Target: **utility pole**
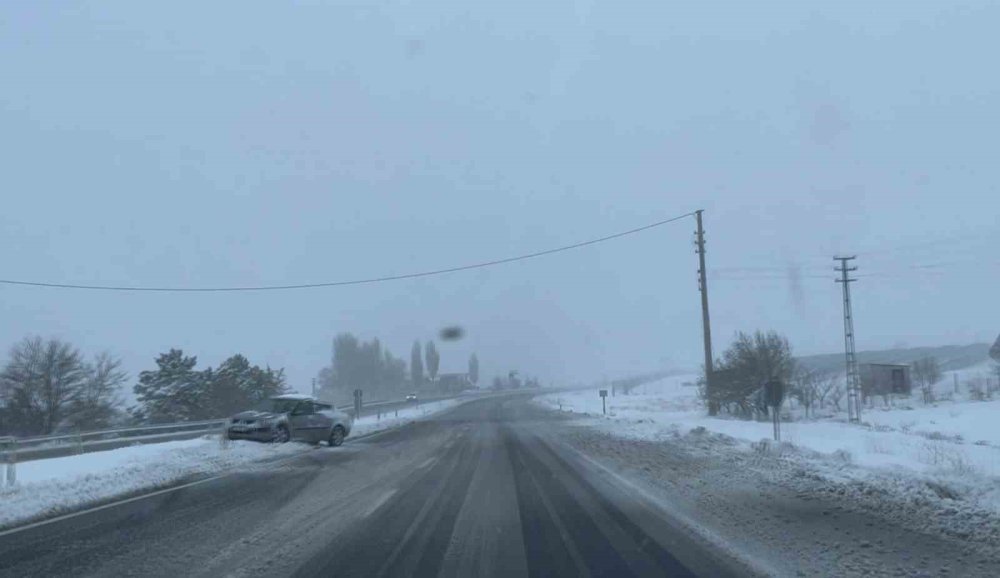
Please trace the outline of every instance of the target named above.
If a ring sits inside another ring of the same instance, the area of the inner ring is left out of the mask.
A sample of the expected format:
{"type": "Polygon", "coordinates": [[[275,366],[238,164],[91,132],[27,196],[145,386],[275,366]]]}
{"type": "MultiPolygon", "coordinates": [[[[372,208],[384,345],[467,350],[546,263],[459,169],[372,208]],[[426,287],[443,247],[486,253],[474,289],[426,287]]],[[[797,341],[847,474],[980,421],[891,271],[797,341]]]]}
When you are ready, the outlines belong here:
{"type": "Polygon", "coordinates": [[[696,238],[697,252],[699,256],[699,290],[701,294],[705,366],[706,394],[708,401],[709,416],[714,416],[718,414],[719,404],[716,399],[712,377],[713,373],[713,360],[708,295],[707,279],[706,275],[705,240],[702,217],[703,209],[695,212],[697,225],[696,238]]]}
{"type": "Polygon", "coordinates": [[[857,270],[857,266],[849,267],[848,262],[853,261],[857,256],[849,257],[834,257],[834,261],[840,261],[840,266],[834,270],[841,272],[841,278],[834,280],[842,284],[843,292],[846,371],[846,386],[848,398],[848,415],[849,421],[855,423],[860,422],[861,406],[861,398],[859,376],[856,356],[852,306],[850,295],[850,284],[858,279],[848,277],[849,273],[857,270]]]}

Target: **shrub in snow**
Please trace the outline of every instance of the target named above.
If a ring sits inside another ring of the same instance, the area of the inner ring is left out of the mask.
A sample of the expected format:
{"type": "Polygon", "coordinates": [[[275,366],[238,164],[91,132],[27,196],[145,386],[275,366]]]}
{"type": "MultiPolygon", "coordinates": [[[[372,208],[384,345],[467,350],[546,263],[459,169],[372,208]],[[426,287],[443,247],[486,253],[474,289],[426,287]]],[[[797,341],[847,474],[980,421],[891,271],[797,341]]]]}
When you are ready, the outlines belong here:
{"type": "Polygon", "coordinates": [[[831,454],[831,458],[836,462],[844,464],[851,464],[853,461],[853,456],[851,452],[843,449],[839,449],[831,454]]]}
{"type": "Polygon", "coordinates": [[[958,475],[964,475],[977,472],[962,449],[931,441],[924,443],[918,457],[923,463],[936,467],[945,472],[958,475]]]}

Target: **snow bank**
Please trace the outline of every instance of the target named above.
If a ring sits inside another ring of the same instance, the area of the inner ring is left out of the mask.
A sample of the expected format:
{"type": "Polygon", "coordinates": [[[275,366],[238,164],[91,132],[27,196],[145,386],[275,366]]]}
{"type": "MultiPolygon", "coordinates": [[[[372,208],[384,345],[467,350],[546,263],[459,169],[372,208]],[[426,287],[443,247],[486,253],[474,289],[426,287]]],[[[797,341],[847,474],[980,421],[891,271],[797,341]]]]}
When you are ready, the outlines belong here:
{"type": "Polygon", "coordinates": [[[396,411],[392,410],[384,414],[379,418],[375,416],[369,416],[356,420],[352,428],[351,437],[356,437],[399,426],[404,425],[418,419],[424,418],[464,403],[467,399],[450,399],[426,403],[422,403],[417,407],[412,407],[396,411]]]}
{"type": "MultiPolygon", "coordinates": [[[[864,410],[863,425],[847,424],[843,417],[781,423],[782,437],[791,459],[808,460],[835,481],[882,486],[902,497],[902,487],[911,482],[909,491],[923,500],[926,493],[968,500],[995,513],[1000,513],[1000,401],[982,402],[947,402],[924,407],[913,401],[908,404],[911,408],[864,410]]],[[[607,398],[607,415],[602,414],[602,403],[597,390],[568,392],[543,396],[536,401],[547,407],[586,416],[590,424],[619,436],[645,440],[677,439],[689,432],[706,430],[755,444],[744,444],[745,449],[761,448],[760,440],[771,440],[772,423],[708,417],[693,385],[697,376],[674,376],[637,388],[632,395],[607,398]]]]}
{"type": "MultiPolygon", "coordinates": [[[[218,435],[207,435],[197,439],[136,446],[72,456],[25,462],[17,465],[17,484],[13,487],[0,487],[0,529],[36,519],[50,517],[116,498],[177,484],[184,481],[224,473],[238,468],[242,471],[252,470],[271,460],[293,456],[314,449],[307,444],[293,443],[278,445],[236,440],[223,447],[218,435]]],[[[397,427],[448,409],[462,402],[456,400],[444,400],[398,411],[380,419],[373,415],[356,420],[350,438],[397,427]]]]}

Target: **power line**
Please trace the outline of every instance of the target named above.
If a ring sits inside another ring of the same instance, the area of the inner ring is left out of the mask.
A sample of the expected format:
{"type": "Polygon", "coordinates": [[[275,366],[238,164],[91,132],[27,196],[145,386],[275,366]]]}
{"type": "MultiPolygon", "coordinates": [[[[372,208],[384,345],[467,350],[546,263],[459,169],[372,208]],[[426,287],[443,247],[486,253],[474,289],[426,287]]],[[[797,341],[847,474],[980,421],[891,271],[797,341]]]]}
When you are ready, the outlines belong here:
{"type": "Polygon", "coordinates": [[[442,269],[421,272],[342,281],[262,286],[210,287],[156,287],[93,285],[69,283],[56,283],[0,279],[0,284],[65,289],[126,292],[239,292],[296,290],[369,284],[433,276],[499,265],[553,254],[589,246],[634,234],[681,220],[695,215],[695,211],[649,224],[644,226],[573,244],[512,257],[442,269]]]}

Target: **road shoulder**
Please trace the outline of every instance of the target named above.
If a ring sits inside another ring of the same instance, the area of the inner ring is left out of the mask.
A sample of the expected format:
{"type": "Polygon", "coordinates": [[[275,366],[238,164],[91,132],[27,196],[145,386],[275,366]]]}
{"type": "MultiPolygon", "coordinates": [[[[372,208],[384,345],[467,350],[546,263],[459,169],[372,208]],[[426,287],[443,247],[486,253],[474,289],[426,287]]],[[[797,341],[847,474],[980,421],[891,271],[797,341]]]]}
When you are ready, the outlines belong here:
{"type": "Polygon", "coordinates": [[[851,492],[839,492],[804,464],[783,462],[779,456],[745,451],[729,437],[703,432],[657,441],[629,439],[594,426],[593,420],[570,418],[560,412],[536,408],[552,420],[558,440],[635,485],[695,532],[718,544],[726,544],[744,559],[773,575],[814,575],[851,576],[873,574],[993,576],[1000,574],[1000,557],[993,536],[978,536],[976,541],[934,531],[933,525],[915,523],[885,507],[875,509],[851,492]]]}

